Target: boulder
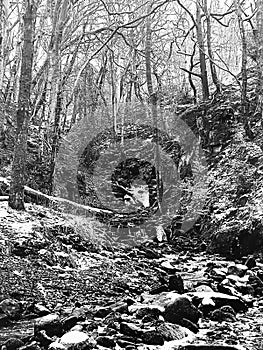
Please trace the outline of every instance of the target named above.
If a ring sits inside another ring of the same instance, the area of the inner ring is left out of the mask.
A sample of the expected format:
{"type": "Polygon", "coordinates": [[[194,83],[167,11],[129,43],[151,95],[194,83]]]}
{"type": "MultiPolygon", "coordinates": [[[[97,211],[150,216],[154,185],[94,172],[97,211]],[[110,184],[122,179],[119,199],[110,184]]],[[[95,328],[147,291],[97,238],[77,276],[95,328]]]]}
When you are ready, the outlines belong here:
{"type": "Polygon", "coordinates": [[[212,308],[210,309],[216,309],[221,307],[227,305],[231,306],[235,311],[235,312],[246,311],[248,309],[246,304],[239,298],[238,297],[222,293],[216,292],[193,292],[188,294],[190,295],[197,300],[201,306],[208,306],[212,308]]]}
{"type": "Polygon", "coordinates": [[[62,345],[68,350],[73,350],[75,349],[80,350],[84,350],[92,348],[95,344],[88,335],[89,334],[79,331],[72,331],[65,333],[61,338],[59,342],[62,345]]]}
{"type": "Polygon", "coordinates": [[[188,297],[184,296],[180,296],[175,299],[169,303],[165,306],[165,311],[163,315],[164,318],[167,322],[180,324],[183,319],[186,319],[194,323],[197,323],[201,315],[200,311],[195,307],[189,299],[188,297]]]}
{"type": "Polygon", "coordinates": [[[16,300],[12,299],[5,299],[0,302],[0,313],[1,313],[5,314],[8,318],[16,320],[20,318],[22,313],[22,307],[21,303],[16,300]]]}
{"type": "Polygon", "coordinates": [[[34,331],[35,335],[37,335],[39,331],[44,330],[45,330],[46,334],[51,337],[54,336],[61,336],[63,327],[58,314],[50,314],[45,316],[44,316],[35,320],[34,331]]]}
{"type": "Polygon", "coordinates": [[[116,342],[115,341],[112,337],[106,336],[100,336],[96,338],[96,341],[98,345],[108,348],[114,348],[116,346],[116,342]]]}
{"type": "Polygon", "coordinates": [[[163,340],[167,341],[178,340],[182,339],[188,336],[189,336],[190,331],[185,328],[179,325],[175,324],[168,323],[164,322],[160,322],[156,327],[157,332],[162,336],[163,340]]]}

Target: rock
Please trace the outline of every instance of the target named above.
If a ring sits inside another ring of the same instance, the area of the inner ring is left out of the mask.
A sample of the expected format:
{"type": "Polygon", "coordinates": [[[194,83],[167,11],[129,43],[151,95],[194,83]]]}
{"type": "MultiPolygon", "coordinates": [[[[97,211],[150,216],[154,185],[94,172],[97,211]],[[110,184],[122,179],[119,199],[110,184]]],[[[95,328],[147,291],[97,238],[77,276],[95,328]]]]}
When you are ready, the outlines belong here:
{"type": "Polygon", "coordinates": [[[235,311],[231,306],[227,305],[220,308],[220,310],[224,311],[222,312],[227,312],[232,314],[232,315],[236,316],[236,312],[235,311]]]}
{"type": "Polygon", "coordinates": [[[70,316],[66,318],[65,318],[60,322],[62,322],[62,326],[65,331],[67,331],[71,329],[71,328],[75,326],[78,321],[78,317],[73,315],[71,316],[70,316]]]}
{"type": "Polygon", "coordinates": [[[23,346],[24,344],[20,339],[14,338],[9,338],[9,339],[2,344],[2,345],[6,346],[6,349],[9,350],[15,350],[23,346]]]}
{"type": "Polygon", "coordinates": [[[225,279],[227,271],[226,272],[224,268],[213,268],[210,273],[212,277],[218,281],[223,281],[221,280],[225,279]]]}
{"type": "Polygon", "coordinates": [[[172,265],[171,262],[167,261],[165,261],[161,263],[161,268],[165,271],[171,274],[173,274],[177,272],[179,270],[175,267],[177,266],[172,265]]]}
{"type": "Polygon", "coordinates": [[[154,319],[158,319],[159,316],[163,313],[165,309],[164,308],[159,306],[159,305],[136,304],[129,307],[129,313],[133,314],[135,313],[136,318],[141,318],[141,319],[146,316],[152,317],[154,319]]]}
{"type": "Polygon", "coordinates": [[[8,318],[16,320],[20,318],[22,313],[22,307],[21,303],[13,299],[4,299],[0,304],[0,312],[4,313],[8,318]]]}
{"type": "Polygon", "coordinates": [[[196,287],[195,290],[197,292],[214,292],[212,288],[207,285],[200,285],[196,287]]]}
{"type": "Polygon", "coordinates": [[[82,332],[78,331],[72,331],[65,333],[61,338],[59,342],[62,346],[63,346],[68,350],[73,350],[75,349],[80,350],[84,350],[93,348],[96,344],[95,340],[94,339],[89,337],[87,333],[82,332]]]}
{"type": "Polygon", "coordinates": [[[125,350],[130,349],[135,349],[136,347],[135,343],[125,340],[121,339],[119,339],[118,338],[117,343],[120,347],[127,349],[125,350]]]}
{"type": "Polygon", "coordinates": [[[247,269],[251,269],[255,267],[256,267],[256,261],[254,257],[253,256],[249,256],[245,263],[245,265],[249,268],[247,269]]]}
{"type": "Polygon", "coordinates": [[[200,318],[201,314],[199,311],[191,302],[186,296],[180,296],[175,299],[165,306],[165,311],[163,315],[165,321],[172,323],[174,323],[181,324],[179,323],[183,320],[181,319],[187,319],[194,323],[197,323],[199,318],[200,318]]]}
{"type": "Polygon", "coordinates": [[[53,341],[53,339],[51,337],[47,336],[46,332],[43,330],[42,330],[38,332],[36,337],[35,338],[40,344],[42,346],[45,348],[47,348],[53,341]]]}
{"type": "Polygon", "coordinates": [[[66,346],[65,346],[57,341],[54,342],[53,342],[49,345],[48,349],[51,350],[65,350],[67,349],[66,346]]]}
{"type": "Polygon", "coordinates": [[[205,306],[209,305],[212,308],[216,309],[221,307],[227,305],[231,306],[236,312],[245,311],[248,309],[246,305],[240,298],[226,294],[222,293],[214,292],[194,292],[188,294],[197,299],[198,299],[201,304],[201,305],[205,306]]]}
{"type": "Polygon", "coordinates": [[[113,338],[106,336],[100,336],[96,338],[96,341],[98,345],[108,348],[114,348],[116,345],[116,343],[113,338]]]}
{"type": "Polygon", "coordinates": [[[6,314],[0,314],[0,327],[4,327],[10,324],[10,322],[11,322],[6,314]]]}
{"type": "Polygon", "coordinates": [[[211,312],[210,317],[211,320],[220,322],[225,321],[230,322],[234,322],[236,321],[236,317],[231,313],[227,312],[224,312],[221,308],[216,310],[215,310],[211,312]]]}
{"type": "Polygon", "coordinates": [[[38,345],[36,341],[32,341],[32,342],[19,348],[19,350],[42,350],[39,345],[38,345]]]}
{"type": "Polygon", "coordinates": [[[170,291],[175,291],[179,293],[179,294],[183,294],[184,292],[184,283],[182,277],[179,275],[176,274],[169,277],[169,281],[168,286],[170,291]]]}
{"type": "MultiPolygon", "coordinates": [[[[208,344],[204,345],[200,344],[193,345],[195,344],[190,344],[192,345],[187,345],[180,347],[180,350],[242,350],[240,349],[242,348],[229,345],[216,345],[208,344]]],[[[244,347],[243,349],[245,350],[244,347]]]]}
{"type": "Polygon", "coordinates": [[[104,318],[111,313],[111,310],[107,307],[101,307],[95,312],[94,317],[99,318],[104,318]]]}
{"type": "Polygon", "coordinates": [[[42,304],[36,303],[38,304],[35,304],[33,308],[33,312],[37,314],[40,317],[45,316],[51,313],[49,309],[48,309],[44,306],[42,304]]]}
{"type": "Polygon", "coordinates": [[[127,302],[118,302],[120,303],[115,303],[111,305],[105,307],[101,307],[95,312],[94,317],[100,318],[104,318],[112,312],[124,313],[128,313],[128,306],[127,302]]]}
{"type": "Polygon", "coordinates": [[[82,331],[84,327],[82,325],[78,324],[69,329],[72,331],[82,331]]]}
{"type": "Polygon", "coordinates": [[[86,317],[87,309],[85,307],[81,306],[79,307],[75,307],[72,312],[71,316],[73,316],[77,318],[79,322],[80,321],[85,321],[86,317]]]}
{"type": "Polygon", "coordinates": [[[189,334],[189,330],[187,334],[187,332],[185,328],[178,325],[169,323],[161,322],[156,326],[156,329],[161,336],[162,336],[163,340],[167,341],[178,340],[183,339],[183,338],[188,336],[189,334]]]}
{"type": "Polygon", "coordinates": [[[160,285],[151,289],[149,293],[153,295],[159,294],[164,292],[168,292],[169,288],[168,289],[168,285],[164,284],[165,285],[160,285]]]}
{"type": "Polygon", "coordinates": [[[241,264],[232,264],[228,266],[228,270],[227,274],[230,275],[234,274],[240,276],[238,277],[243,277],[246,273],[248,269],[249,268],[245,265],[241,264]]]}
{"type": "Polygon", "coordinates": [[[45,330],[47,335],[51,337],[56,335],[57,336],[61,336],[63,327],[58,314],[50,314],[45,316],[44,316],[35,320],[34,332],[36,336],[38,332],[42,330],[45,330]]]}
{"type": "Polygon", "coordinates": [[[146,248],[144,248],[144,253],[146,258],[149,259],[159,259],[161,257],[160,253],[159,253],[152,249],[146,248]]]}
{"type": "Polygon", "coordinates": [[[132,323],[121,322],[120,327],[120,332],[125,335],[132,337],[140,337],[142,335],[142,331],[139,327],[132,323]]]}
{"type": "Polygon", "coordinates": [[[180,321],[184,318],[189,320],[193,322],[193,323],[197,323],[198,319],[200,318],[201,314],[196,307],[192,304],[191,300],[188,295],[183,295],[173,292],[165,292],[154,296],[148,295],[146,294],[142,295],[143,302],[146,304],[151,304],[158,305],[164,308],[163,316],[165,320],[170,323],[176,323],[180,324],[180,321]]]}
{"type": "Polygon", "coordinates": [[[180,322],[180,325],[186,328],[192,332],[196,334],[199,330],[198,325],[194,323],[187,319],[183,318],[180,322]]]}
{"type": "Polygon", "coordinates": [[[164,340],[162,335],[157,331],[155,329],[153,330],[144,331],[141,337],[143,342],[144,343],[150,345],[162,345],[164,344],[164,340]]]}

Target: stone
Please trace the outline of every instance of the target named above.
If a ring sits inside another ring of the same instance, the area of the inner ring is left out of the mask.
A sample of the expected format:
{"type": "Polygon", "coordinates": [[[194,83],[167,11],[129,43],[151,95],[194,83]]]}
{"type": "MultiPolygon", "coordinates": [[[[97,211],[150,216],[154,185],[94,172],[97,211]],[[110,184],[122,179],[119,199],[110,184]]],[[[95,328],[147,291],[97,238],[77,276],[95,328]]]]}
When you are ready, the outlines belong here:
{"type": "Polygon", "coordinates": [[[136,348],[135,343],[122,339],[117,339],[117,344],[122,348],[128,349],[128,346],[130,349],[134,349],[136,348]]]}
{"type": "Polygon", "coordinates": [[[211,306],[215,309],[227,305],[231,306],[235,311],[235,312],[246,311],[248,309],[245,303],[239,298],[238,297],[222,293],[216,292],[193,292],[188,294],[199,300],[200,304],[204,306],[207,305],[211,306]]]}
{"type": "Polygon", "coordinates": [[[249,268],[247,269],[251,269],[255,267],[256,267],[256,261],[254,257],[253,256],[249,256],[245,263],[245,265],[249,268]]]}
{"type": "Polygon", "coordinates": [[[65,331],[68,331],[69,330],[76,325],[78,321],[78,317],[73,315],[68,317],[67,317],[62,320],[61,323],[62,321],[62,326],[65,331]]]}
{"type": "Polygon", "coordinates": [[[172,323],[176,323],[181,324],[179,323],[183,320],[181,319],[187,319],[194,323],[197,323],[199,318],[200,318],[201,314],[199,311],[186,296],[180,296],[175,299],[169,303],[165,306],[165,311],[163,315],[165,321],[172,323]]]}
{"type": "Polygon", "coordinates": [[[104,318],[111,313],[111,310],[108,308],[105,307],[101,307],[95,312],[94,317],[99,318],[104,318]]]}
{"type": "Polygon", "coordinates": [[[37,314],[40,317],[45,316],[51,313],[50,310],[41,304],[40,303],[36,303],[38,304],[35,304],[33,308],[33,312],[37,314]]]}
{"type": "Polygon", "coordinates": [[[122,322],[121,321],[120,328],[120,332],[125,335],[132,337],[140,337],[142,334],[142,330],[136,325],[132,323],[122,322]]]}
{"type": "Polygon", "coordinates": [[[184,318],[180,321],[180,325],[186,328],[192,332],[196,334],[197,332],[198,334],[199,330],[198,325],[194,323],[187,319],[184,318]]]}
{"type": "Polygon", "coordinates": [[[178,270],[177,268],[168,261],[165,261],[161,263],[161,268],[165,271],[171,274],[173,274],[177,272],[178,270]]]}
{"type": "Polygon", "coordinates": [[[213,289],[207,285],[200,285],[196,287],[195,290],[197,292],[213,292],[213,289]]]}
{"type": "Polygon", "coordinates": [[[180,347],[180,350],[243,350],[241,349],[245,350],[244,348],[240,349],[242,348],[234,346],[228,345],[219,345],[205,344],[207,345],[197,344],[195,345],[193,344],[189,345],[187,345],[180,347]]]}
{"type": "Polygon", "coordinates": [[[219,281],[223,281],[221,280],[225,279],[226,275],[226,271],[222,268],[213,268],[211,271],[211,276],[212,274],[213,278],[219,281]]]}
{"type": "Polygon", "coordinates": [[[72,331],[82,331],[84,327],[82,325],[78,324],[73,327],[69,329],[72,331]]]}
{"type": "Polygon", "coordinates": [[[165,309],[164,308],[157,305],[150,305],[140,304],[136,304],[129,307],[129,313],[133,314],[135,313],[136,318],[142,319],[143,317],[148,316],[153,318],[156,319],[163,313],[165,309]]]}
{"type": "Polygon", "coordinates": [[[220,308],[220,310],[224,311],[222,312],[227,312],[232,314],[232,315],[236,316],[236,312],[235,311],[231,306],[227,305],[220,308]]]}
{"type": "Polygon", "coordinates": [[[116,345],[116,343],[112,337],[104,336],[100,336],[96,338],[96,341],[98,345],[108,348],[114,348],[116,345]]]}
{"type": "Polygon", "coordinates": [[[164,292],[168,292],[169,288],[168,289],[168,285],[164,284],[160,285],[159,285],[155,287],[150,290],[150,294],[154,295],[159,294],[164,292]]]}
{"type": "Polygon", "coordinates": [[[23,341],[19,340],[21,339],[15,338],[10,338],[1,345],[7,346],[6,347],[6,349],[9,350],[15,350],[23,346],[24,345],[23,341]]]}
{"type": "Polygon", "coordinates": [[[161,257],[160,253],[159,253],[152,249],[146,248],[144,250],[145,257],[148,259],[159,259],[161,257]]]}
{"type": "Polygon", "coordinates": [[[44,316],[35,320],[34,331],[34,332],[36,336],[38,332],[42,330],[45,330],[47,335],[51,337],[54,336],[61,336],[63,327],[58,314],[50,314],[45,316],[44,316]]]}
{"type": "Polygon", "coordinates": [[[42,346],[45,348],[47,348],[53,341],[53,339],[51,337],[47,336],[46,332],[43,330],[42,330],[38,332],[36,337],[35,338],[40,344],[42,346]]]}
{"type": "Polygon", "coordinates": [[[21,303],[13,299],[4,299],[4,300],[0,302],[0,312],[3,313],[11,319],[17,320],[21,317],[22,311],[22,307],[21,303]]]}
{"type": "Polygon", "coordinates": [[[144,343],[150,345],[162,345],[164,344],[164,340],[163,337],[158,331],[154,330],[147,330],[149,331],[144,331],[141,337],[143,342],[144,343]]]}
{"type": "Polygon", "coordinates": [[[61,337],[60,342],[60,343],[66,346],[66,347],[70,345],[74,345],[86,342],[90,339],[89,338],[88,334],[83,332],[77,331],[71,331],[66,333],[61,337]]]}
{"type": "Polygon", "coordinates": [[[54,341],[56,342],[52,342],[49,346],[48,349],[51,350],[66,350],[67,348],[62,344],[57,341],[54,341]]]}
{"type": "Polygon", "coordinates": [[[182,277],[179,275],[176,274],[169,277],[169,279],[168,286],[170,291],[175,291],[179,293],[179,294],[183,294],[184,292],[184,283],[182,277]]]}
{"type": "Polygon", "coordinates": [[[234,274],[240,277],[243,277],[246,273],[248,269],[249,268],[245,265],[241,264],[231,264],[228,266],[228,270],[227,274],[230,275],[234,274]]]}
{"type": "Polygon", "coordinates": [[[167,341],[178,340],[182,339],[188,336],[189,335],[189,331],[187,332],[185,328],[179,325],[169,323],[161,322],[156,326],[156,329],[161,336],[162,336],[163,340],[167,341]]]}
{"type": "Polygon", "coordinates": [[[36,341],[32,341],[32,342],[19,348],[19,350],[42,350],[41,348],[36,341]]]}
{"type": "Polygon", "coordinates": [[[6,314],[1,314],[0,312],[0,328],[3,327],[8,326],[11,322],[6,314]]]}
{"type": "Polygon", "coordinates": [[[221,308],[216,310],[215,310],[211,312],[210,317],[211,320],[220,322],[225,321],[230,322],[234,322],[236,321],[236,317],[231,313],[227,312],[224,312],[221,308]]]}

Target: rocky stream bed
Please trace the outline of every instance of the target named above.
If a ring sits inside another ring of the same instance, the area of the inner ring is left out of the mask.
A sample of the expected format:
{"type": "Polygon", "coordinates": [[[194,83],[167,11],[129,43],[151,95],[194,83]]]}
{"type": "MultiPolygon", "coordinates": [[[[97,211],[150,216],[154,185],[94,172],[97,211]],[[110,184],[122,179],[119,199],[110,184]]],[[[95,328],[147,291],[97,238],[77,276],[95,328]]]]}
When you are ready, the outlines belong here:
{"type": "Polygon", "coordinates": [[[149,241],[137,247],[129,247],[112,249],[97,245],[82,237],[69,225],[62,214],[36,205],[27,205],[27,212],[16,212],[8,208],[6,202],[1,202],[0,207],[0,338],[1,350],[33,350],[48,349],[52,350],[81,349],[170,349],[193,350],[263,350],[263,260],[261,256],[245,256],[235,261],[229,261],[218,255],[207,254],[205,244],[190,237],[178,237],[177,243],[172,246],[165,242],[149,241]]]}

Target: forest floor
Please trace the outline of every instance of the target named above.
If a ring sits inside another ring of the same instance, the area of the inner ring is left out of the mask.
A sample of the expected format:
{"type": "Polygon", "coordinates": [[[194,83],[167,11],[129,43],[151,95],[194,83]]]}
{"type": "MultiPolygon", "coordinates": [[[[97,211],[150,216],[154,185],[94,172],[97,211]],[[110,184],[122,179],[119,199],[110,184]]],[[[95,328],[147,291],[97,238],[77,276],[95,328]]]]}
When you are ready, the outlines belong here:
{"type": "Polygon", "coordinates": [[[12,350],[20,348],[24,350],[55,349],[125,348],[130,349],[206,349],[229,350],[234,349],[263,350],[263,262],[261,258],[246,257],[239,261],[228,261],[218,255],[212,255],[196,250],[196,240],[185,237],[172,247],[165,242],[147,242],[136,247],[110,249],[100,247],[77,234],[68,224],[67,220],[61,213],[40,206],[28,204],[25,212],[19,212],[9,209],[6,202],[0,202],[0,341],[1,349],[12,350]]]}

